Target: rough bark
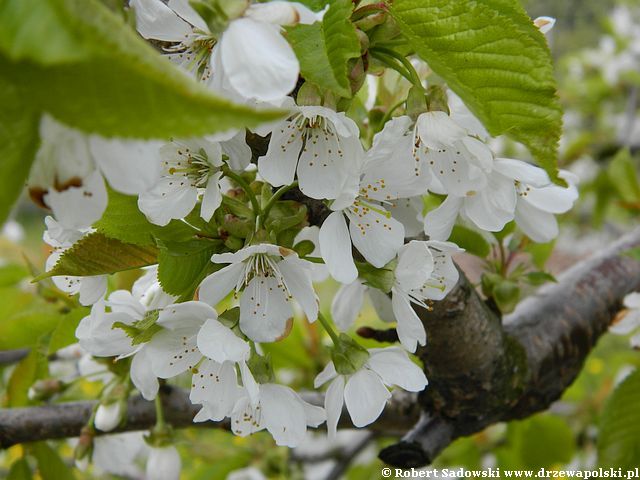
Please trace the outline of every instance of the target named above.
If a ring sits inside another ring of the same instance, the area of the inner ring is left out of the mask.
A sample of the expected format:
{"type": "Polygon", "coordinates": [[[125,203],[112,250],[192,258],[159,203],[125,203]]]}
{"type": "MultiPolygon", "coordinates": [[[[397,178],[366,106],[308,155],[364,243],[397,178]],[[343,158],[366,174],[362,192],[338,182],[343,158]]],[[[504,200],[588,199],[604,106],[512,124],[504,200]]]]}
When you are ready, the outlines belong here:
{"type": "Polygon", "coordinates": [[[500,321],[482,302],[465,277],[445,300],[437,304],[432,312],[419,311],[427,330],[428,346],[418,353],[424,362],[430,385],[420,397],[423,413],[419,422],[400,442],[383,450],[379,456],[387,463],[403,467],[420,466],[430,462],[455,438],[477,432],[494,423],[527,417],[548,407],[569,387],[580,371],[586,357],[620,308],[623,296],[640,288],[640,263],[625,255],[625,251],[640,245],[640,229],[637,229],[599,254],[578,264],[561,275],[557,284],[549,284],[522,302],[513,313],[500,321]]]}

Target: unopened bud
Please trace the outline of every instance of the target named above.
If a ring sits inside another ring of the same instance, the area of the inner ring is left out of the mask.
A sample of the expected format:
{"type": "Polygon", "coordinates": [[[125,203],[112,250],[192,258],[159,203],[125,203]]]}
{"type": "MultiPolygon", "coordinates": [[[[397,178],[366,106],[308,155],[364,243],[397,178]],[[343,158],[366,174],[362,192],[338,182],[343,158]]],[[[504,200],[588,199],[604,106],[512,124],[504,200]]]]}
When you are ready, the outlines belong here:
{"type": "Polygon", "coordinates": [[[111,431],[117,427],[121,421],[123,416],[123,412],[122,403],[118,401],[112,403],[99,405],[95,417],[94,424],[97,429],[106,432],[111,431]]]}
{"type": "Polygon", "coordinates": [[[30,387],[28,393],[28,397],[30,400],[41,401],[47,400],[55,395],[64,391],[68,385],[58,379],[48,378],[50,379],[39,380],[30,387]]]}
{"type": "Polygon", "coordinates": [[[84,427],[81,431],[78,442],[76,445],[74,452],[74,457],[76,465],[80,470],[84,470],[87,468],[92,455],[94,443],[93,444],[94,433],[91,427],[84,427]]]}

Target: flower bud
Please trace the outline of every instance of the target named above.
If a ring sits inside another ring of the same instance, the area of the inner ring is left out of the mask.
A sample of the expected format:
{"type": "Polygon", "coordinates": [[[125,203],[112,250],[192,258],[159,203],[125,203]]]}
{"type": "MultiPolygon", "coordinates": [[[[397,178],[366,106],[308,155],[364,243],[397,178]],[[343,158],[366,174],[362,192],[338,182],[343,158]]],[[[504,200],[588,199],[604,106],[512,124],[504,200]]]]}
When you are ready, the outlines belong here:
{"type": "Polygon", "coordinates": [[[114,402],[109,404],[100,404],[97,410],[94,422],[96,428],[104,432],[108,432],[116,428],[120,423],[123,414],[121,402],[114,402]]]}
{"type": "Polygon", "coordinates": [[[79,470],[83,471],[87,468],[92,455],[94,433],[92,428],[85,426],[82,430],[74,451],[74,458],[76,466],[79,470]]]}
{"type": "Polygon", "coordinates": [[[64,391],[68,385],[58,379],[49,378],[37,381],[28,389],[28,397],[30,400],[43,401],[49,399],[55,395],[64,391]]]}
{"type": "Polygon", "coordinates": [[[147,480],[179,480],[181,469],[181,460],[176,448],[170,445],[165,447],[154,447],[150,449],[150,453],[146,465],[146,476],[147,480]]]}

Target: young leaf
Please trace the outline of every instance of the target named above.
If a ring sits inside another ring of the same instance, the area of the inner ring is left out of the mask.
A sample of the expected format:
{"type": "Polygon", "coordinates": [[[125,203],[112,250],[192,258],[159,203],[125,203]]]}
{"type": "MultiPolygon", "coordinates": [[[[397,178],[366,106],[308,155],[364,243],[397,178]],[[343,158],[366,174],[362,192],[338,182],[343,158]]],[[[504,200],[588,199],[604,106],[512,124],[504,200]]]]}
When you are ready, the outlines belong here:
{"type": "Polygon", "coordinates": [[[524,275],[524,280],[528,283],[534,286],[539,286],[544,284],[550,282],[556,283],[557,281],[554,276],[547,272],[541,271],[533,271],[535,272],[530,272],[524,275]]]}
{"type": "Polygon", "coordinates": [[[458,225],[453,228],[450,240],[451,242],[455,243],[466,251],[481,258],[486,258],[489,254],[491,250],[490,245],[481,234],[474,230],[458,225]]]}
{"type": "Polygon", "coordinates": [[[98,231],[108,237],[120,240],[124,242],[139,245],[156,245],[155,237],[163,240],[182,241],[187,240],[192,237],[196,232],[193,228],[183,222],[176,220],[171,221],[167,226],[161,227],[150,223],[138,208],[137,203],[137,197],[122,194],[109,188],[109,200],[108,205],[102,217],[93,227],[98,231]]]}
{"type": "Polygon", "coordinates": [[[550,55],[544,36],[534,25],[517,1],[501,0],[394,0],[391,12],[402,32],[418,55],[458,94],[493,135],[507,134],[526,145],[555,182],[563,183],[557,176],[557,150],[562,120],[550,55]]]}
{"type": "Polygon", "coordinates": [[[56,450],[52,448],[45,442],[38,442],[30,445],[29,447],[36,459],[40,476],[43,480],[76,480],[70,467],[65,463],[56,450]]]}
{"type": "Polygon", "coordinates": [[[219,250],[221,242],[205,240],[195,240],[182,244],[165,244],[160,250],[159,258],[158,277],[163,289],[170,294],[180,296],[192,294],[196,287],[208,272],[208,267],[214,266],[211,262],[211,256],[219,250]]]}
{"type": "Polygon", "coordinates": [[[360,43],[355,28],[349,19],[352,11],[352,2],[347,0],[334,0],[322,21],[308,25],[300,24],[287,30],[287,36],[299,60],[302,76],[322,89],[331,91],[340,96],[351,98],[352,94],[349,78],[348,65],[349,59],[360,57],[360,43]]]}
{"type": "Polygon", "coordinates": [[[38,296],[28,292],[22,291],[17,288],[5,287],[0,289],[0,335],[0,350],[7,350],[33,346],[37,342],[39,337],[52,331],[58,323],[62,315],[55,306],[38,296]]]}
{"type": "Polygon", "coordinates": [[[15,461],[11,466],[7,475],[6,480],[32,480],[32,473],[26,458],[23,457],[15,461]]]}
{"type": "Polygon", "coordinates": [[[81,320],[90,313],[89,309],[84,307],[75,309],[65,315],[61,315],[57,324],[51,335],[48,347],[48,354],[52,354],[63,348],[76,342],[77,340],[75,334],[76,329],[81,320]]]}
{"type": "Polygon", "coordinates": [[[38,281],[53,276],[92,276],[104,274],[110,274],[120,271],[143,267],[157,263],[158,249],[153,246],[142,246],[126,243],[119,240],[110,238],[96,231],[84,237],[63,253],[53,269],[37,277],[34,281],[38,281]]]}
{"type": "Polygon", "coordinates": [[[601,419],[598,440],[598,454],[599,464],[604,467],[622,468],[623,470],[636,468],[640,457],[640,408],[640,370],[636,370],[627,377],[615,390],[605,406],[601,419]]]}
{"type": "Polygon", "coordinates": [[[33,347],[29,353],[16,367],[12,373],[7,386],[7,401],[9,407],[27,406],[30,402],[28,394],[29,389],[36,380],[46,377],[48,374],[48,363],[47,359],[42,353],[38,347],[33,347]]]}
{"type": "Polygon", "coordinates": [[[34,102],[63,122],[88,132],[95,132],[108,136],[155,138],[174,136],[191,136],[243,127],[278,118],[282,112],[271,110],[256,111],[244,106],[233,104],[217,96],[174,66],[140,38],[120,17],[96,0],[6,0],[0,4],[0,70],[24,88],[34,102]]]}
{"type": "Polygon", "coordinates": [[[14,203],[21,192],[26,179],[38,145],[39,112],[24,100],[19,89],[2,75],[0,75],[0,214],[0,224],[4,223],[14,203]]]}

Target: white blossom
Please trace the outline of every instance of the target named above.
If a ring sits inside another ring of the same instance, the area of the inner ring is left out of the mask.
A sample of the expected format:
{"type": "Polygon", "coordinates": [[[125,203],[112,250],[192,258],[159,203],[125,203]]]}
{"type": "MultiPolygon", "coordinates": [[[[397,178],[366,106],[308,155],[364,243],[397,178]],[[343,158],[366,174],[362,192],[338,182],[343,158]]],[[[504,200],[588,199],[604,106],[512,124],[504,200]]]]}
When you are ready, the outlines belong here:
{"type": "Polygon", "coordinates": [[[296,171],[300,189],[307,196],[318,199],[335,199],[340,195],[346,182],[358,172],[359,164],[362,160],[363,152],[357,125],[342,112],[336,112],[328,108],[319,106],[295,106],[295,112],[292,116],[273,127],[267,153],[259,159],[258,165],[260,176],[274,186],[288,185],[293,183],[296,171]]]}
{"type": "Polygon", "coordinates": [[[289,43],[283,38],[281,26],[302,23],[312,23],[322,18],[322,13],[316,15],[300,3],[276,1],[249,5],[240,17],[231,20],[222,34],[212,32],[207,24],[185,0],[170,0],[166,5],[160,0],[132,0],[131,5],[135,8],[138,32],[145,38],[151,38],[175,43],[167,49],[173,60],[200,79],[208,82],[214,89],[242,99],[270,102],[280,100],[294,89],[299,75],[299,63],[289,43]]]}
{"type": "Polygon", "coordinates": [[[327,382],[331,381],[325,395],[325,409],[327,417],[327,427],[330,437],[336,436],[337,424],[342,411],[342,407],[345,402],[353,424],[357,427],[363,427],[372,423],[378,418],[384,409],[386,402],[391,396],[388,387],[397,386],[411,392],[423,391],[427,384],[427,380],[422,370],[408,358],[406,352],[396,346],[378,349],[369,349],[369,358],[361,369],[350,375],[341,375],[337,373],[334,365],[331,361],[314,381],[314,386],[318,388],[327,382]]]}
{"type": "Polygon", "coordinates": [[[214,254],[211,260],[215,263],[228,265],[207,277],[200,285],[199,293],[200,299],[211,305],[216,305],[232,291],[236,297],[240,299],[240,328],[243,333],[256,342],[272,342],[283,335],[293,314],[292,300],[297,300],[310,322],[316,321],[318,313],[318,300],[311,281],[311,263],[299,258],[295,252],[272,244],[259,244],[246,247],[235,253],[214,254]]]}
{"type": "Polygon", "coordinates": [[[225,163],[225,158],[238,170],[243,170],[249,163],[252,154],[244,139],[244,131],[237,134],[232,132],[219,141],[211,141],[204,139],[176,140],[160,148],[159,153],[163,172],[155,185],[139,196],[138,205],[140,209],[152,223],[163,226],[167,224],[173,219],[182,219],[192,211],[198,200],[198,195],[202,191],[202,200],[200,215],[204,220],[209,221],[222,201],[222,194],[219,182],[222,176],[222,167],[225,163]]]}

